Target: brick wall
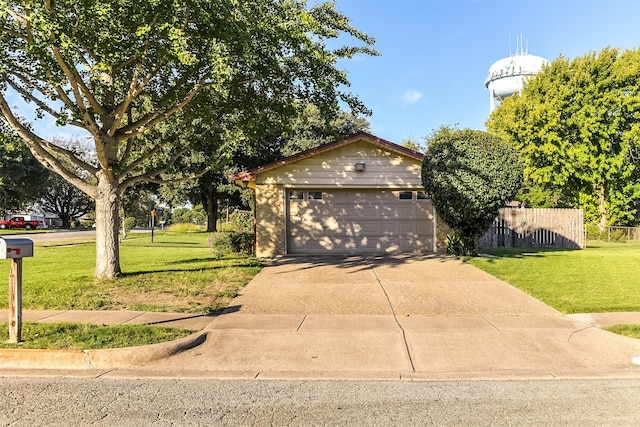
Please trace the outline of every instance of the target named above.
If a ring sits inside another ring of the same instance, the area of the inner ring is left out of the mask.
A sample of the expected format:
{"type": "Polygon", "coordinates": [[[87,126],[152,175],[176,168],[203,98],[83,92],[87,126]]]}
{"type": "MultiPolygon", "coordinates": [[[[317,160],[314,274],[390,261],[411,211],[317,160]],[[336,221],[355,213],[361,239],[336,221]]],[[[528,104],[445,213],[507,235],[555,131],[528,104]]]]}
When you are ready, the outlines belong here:
{"type": "Polygon", "coordinates": [[[255,194],[256,200],[256,256],[268,258],[278,255],[285,255],[285,213],[283,189],[283,185],[264,184],[256,186],[255,194]]]}

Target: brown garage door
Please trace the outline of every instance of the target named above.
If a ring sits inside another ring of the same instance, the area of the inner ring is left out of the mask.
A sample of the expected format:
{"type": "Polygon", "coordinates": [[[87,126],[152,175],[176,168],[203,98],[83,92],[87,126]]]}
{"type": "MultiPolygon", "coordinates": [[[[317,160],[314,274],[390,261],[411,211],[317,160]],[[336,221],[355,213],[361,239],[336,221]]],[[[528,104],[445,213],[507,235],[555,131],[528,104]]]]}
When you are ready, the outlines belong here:
{"type": "Polygon", "coordinates": [[[366,190],[298,190],[290,189],[287,193],[287,252],[291,254],[335,254],[415,252],[419,251],[432,252],[434,248],[434,221],[432,204],[419,192],[414,191],[366,190]]]}

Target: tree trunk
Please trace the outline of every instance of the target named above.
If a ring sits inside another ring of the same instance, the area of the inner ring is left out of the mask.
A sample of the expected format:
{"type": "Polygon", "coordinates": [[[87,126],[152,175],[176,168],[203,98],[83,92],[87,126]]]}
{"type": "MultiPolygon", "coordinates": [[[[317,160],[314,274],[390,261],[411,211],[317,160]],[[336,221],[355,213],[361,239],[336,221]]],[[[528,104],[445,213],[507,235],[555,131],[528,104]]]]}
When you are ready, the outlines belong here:
{"type": "Polygon", "coordinates": [[[118,188],[104,179],[99,178],[98,189],[98,194],[95,200],[96,204],[96,268],[94,274],[94,278],[105,279],[118,277],[121,273],[119,258],[119,199],[118,188]]]}
{"type": "Polygon", "coordinates": [[[217,213],[218,209],[217,202],[217,192],[215,188],[209,188],[201,189],[202,198],[203,202],[203,206],[206,211],[207,215],[207,232],[217,232],[217,213]]]}
{"type": "Polygon", "coordinates": [[[605,189],[603,184],[599,189],[598,193],[599,201],[599,211],[600,217],[599,226],[602,231],[607,225],[606,199],[605,194],[605,189]]]}
{"type": "Polygon", "coordinates": [[[62,228],[69,229],[67,228],[71,228],[70,215],[69,215],[65,213],[58,213],[58,215],[62,222],[62,228]]]}

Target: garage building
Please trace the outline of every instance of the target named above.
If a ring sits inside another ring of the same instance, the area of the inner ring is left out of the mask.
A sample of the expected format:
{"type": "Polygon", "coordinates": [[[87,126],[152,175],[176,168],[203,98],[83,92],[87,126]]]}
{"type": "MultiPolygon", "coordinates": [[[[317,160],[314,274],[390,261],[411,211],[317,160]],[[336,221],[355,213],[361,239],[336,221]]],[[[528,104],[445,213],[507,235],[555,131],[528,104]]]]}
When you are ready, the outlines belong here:
{"type": "Polygon", "coordinates": [[[346,139],[326,144],[270,164],[234,175],[234,180],[239,184],[254,189],[256,226],[256,256],[271,257],[288,254],[322,254],[331,255],[436,252],[436,223],[433,206],[423,191],[421,180],[422,154],[366,133],[362,132],[346,139]]]}

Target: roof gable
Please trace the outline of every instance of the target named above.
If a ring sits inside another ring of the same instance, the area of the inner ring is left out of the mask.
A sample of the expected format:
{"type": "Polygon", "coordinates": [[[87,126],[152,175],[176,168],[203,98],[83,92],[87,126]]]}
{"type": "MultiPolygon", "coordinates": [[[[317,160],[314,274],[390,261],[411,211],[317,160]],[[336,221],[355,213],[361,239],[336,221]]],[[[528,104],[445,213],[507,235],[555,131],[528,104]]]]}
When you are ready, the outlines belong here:
{"type": "Polygon", "coordinates": [[[316,147],[254,169],[238,173],[232,176],[232,179],[236,181],[254,181],[257,174],[275,169],[305,159],[360,141],[364,141],[373,145],[422,162],[423,156],[421,153],[415,151],[375,136],[365,132],[359,132],[345,139],[326,143],[316,147]]]}

